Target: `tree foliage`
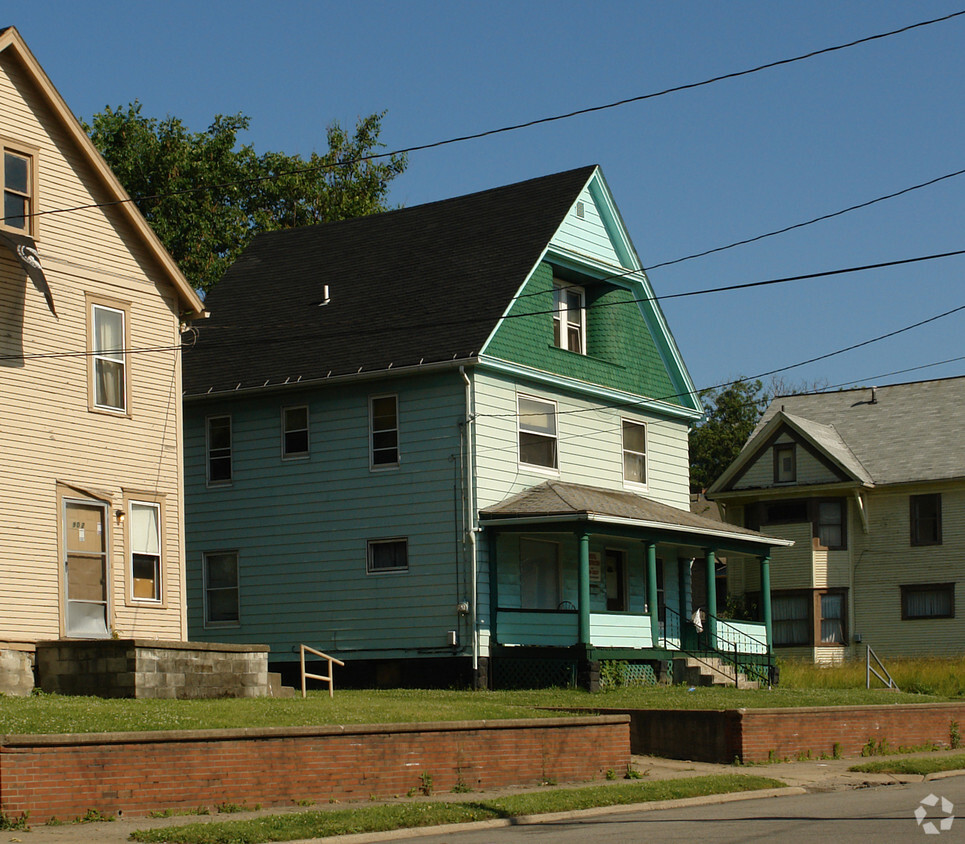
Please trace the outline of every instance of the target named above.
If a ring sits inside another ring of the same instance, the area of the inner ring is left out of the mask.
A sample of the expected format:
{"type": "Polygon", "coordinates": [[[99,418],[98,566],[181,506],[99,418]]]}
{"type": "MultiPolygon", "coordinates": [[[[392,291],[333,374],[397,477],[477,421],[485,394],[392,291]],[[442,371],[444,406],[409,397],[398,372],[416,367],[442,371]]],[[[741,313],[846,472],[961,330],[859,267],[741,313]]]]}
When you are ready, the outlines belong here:
{"type": "Polygon", "coordinates": [[[738,454],[752,432],[769,401],[769,396],[760,380],[750,381],[739,379],[728,385],[701,391],[700,397],[707,412],[706,419],[690,433],[691,491],[699,492],[709,487],[723,472],[738,454]]]}
{"type": "Polygon", "coordinates": [[[386,200],[392,179],[405,171],[405,154],[375,160],[384,113],[360,118],[351,134],[334,122],[326,131],[328,150],[323,154],[313,153],[309,159],[277,152],[257,154],[250,145],[238,145],[238,134],[249,127],[250,119],[243,114],[216,116],[205,132],[190,132],[180,119],[169,116],[162,120],[144,116],[137,100],[124,109],[107,107],[95,115],[85,130],[193,286],[206,291],[217,282],[254,235],[261,232],[361,216],[387,210],[386,200]]]}

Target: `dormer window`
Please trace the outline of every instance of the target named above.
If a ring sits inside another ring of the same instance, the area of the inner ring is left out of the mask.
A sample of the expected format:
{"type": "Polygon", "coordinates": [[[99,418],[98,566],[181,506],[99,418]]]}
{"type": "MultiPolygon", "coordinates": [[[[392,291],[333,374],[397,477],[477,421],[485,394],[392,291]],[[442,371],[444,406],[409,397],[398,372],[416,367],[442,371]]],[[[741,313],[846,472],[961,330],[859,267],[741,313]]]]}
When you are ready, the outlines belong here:
{"type": "Polygon", "coordinates": [[[585,339],[586,334],[585,315],[585,293],[583,288],[554,278],[553,286],[554,302],[554,342],[557,347],[581,354],[586,354],[585,339]]]}
{"type": "Polygon", "coordinates": [[[796,481],[796,460],[795,445],[792,443],[783,443],[774,446],[774,483],[791,483],[796,481]]]}

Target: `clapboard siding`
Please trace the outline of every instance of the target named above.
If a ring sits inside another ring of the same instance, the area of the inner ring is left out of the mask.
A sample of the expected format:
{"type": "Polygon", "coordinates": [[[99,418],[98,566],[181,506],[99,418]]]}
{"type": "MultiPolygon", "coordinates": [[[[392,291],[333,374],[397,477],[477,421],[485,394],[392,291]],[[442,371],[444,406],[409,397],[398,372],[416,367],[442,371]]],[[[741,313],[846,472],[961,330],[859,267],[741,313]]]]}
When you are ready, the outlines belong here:
{"type": "MultiPolygon", "coordinates": [[[[801,445],[797,443],[795,450],[796,474],[795,484],[803,486],[825,483],[832,483],[842,479],[801,445]]],[[[773,448],[769,447],[762,451],[739,480],[732,485],[734,490],[757,489],[788,486],[786,484],[776,484],[774,478],[774,465],[773,448]]],[[[774,444],[791,443],[796,442],[785,433],[776,440],[774,444]]]]}
{"type": "Polygon", "coordinates": [[[465,413],[463,385],[457,373],[359,384],[312,391],[301,390],[249,400],[189,402],[186,411],[186,460],[189,546],[190,632],[193,639],[216,636],[226,641],[258,641],[271,645],[273,660],[293,659],[291,648],[301,642],[347,654],[363,652],[369,658],[445,648],[447,630],[457,630],[464,642],[469,630],[455,608],[469,593],[465,556],[457,531],[455,490],[459,481],[460,423],[465,413]],[[241,625],[236,628],[204,628],[201,554],[220,550],[238,550],[240,563],[241,625]],[[370,472],[368,451],[368,397],[388,393],[398,395],[400,467],[370,472]],[[232,419],[232,481],[229,487],[208,487],[205,482],[204,417],[228,414],[232,419]],[[302,405],[309,406],[310,456],[287,462],[280,457],[281,408],[302,405]],[[409,571],[366,574],[367,540],[406,537],[409,571]]]}
{"type": "MultiPolygon", "coordinates": [[[[183,588],[180,375],[178,296],[171,281],[118,208],[90,208],[42,216],[37,223],[36,240],[57,310],[56,319],[6,247],[0,249],[0,357],[0,426],[4,440],[0,487],[0,640],[29,642],[62,636],[63,552],[60,543],[58,482],[62,496],[84,499],[84,493],[67,490],[65,483],[85,490],[108,505],[109,616],[111,630],[121,636],[183,640],[187,636],[183,588]],[[88,410],[89,367],[85,351],[88,331],[87,294],[114,300],[127,306],[129,339],[133,349],[166,349],[128,356],[129,416],[94,412],[88,410]],[[156,497],[162,501],[162,606],[129,601],[129,548],[123,527],[113,515],[130,501],[156,497]]],[[[88,205],[113,198],[92,168],[88,156],[67,130],[31,76],[8,49],[0,53],[0,135],[37,151],[37,208],[42,211],[88,205]]]]}

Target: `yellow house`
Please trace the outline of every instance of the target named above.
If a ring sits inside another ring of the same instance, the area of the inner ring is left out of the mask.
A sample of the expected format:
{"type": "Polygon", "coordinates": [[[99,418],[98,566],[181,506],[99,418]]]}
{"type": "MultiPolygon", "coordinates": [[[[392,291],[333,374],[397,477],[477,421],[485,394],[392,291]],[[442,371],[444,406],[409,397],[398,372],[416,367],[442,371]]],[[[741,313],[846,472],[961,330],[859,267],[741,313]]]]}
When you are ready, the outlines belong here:
{"type": "Polygon", "coordinates": [[[35,644],[42,640],[129,638],[186,641],[181,430],[181,331],[185,319],[202,315],[204,306],[128,197],[17,32],[13,27],[0,30],[0,142],[3,213],[0,223],[0,557],[0,691],[24,691],[35,644]]]}
{"type": "MultiPolygon", "coordinates": [[[[775,398],[740,454],[707,493],[723,507],[726,520],[796,542],[792,547],[774,548],[771,566],[771,600],[775,653],[829,662],[864,654],[868,645],[880,656],[959,655],[965,652],[965,613],[961,612],[965,579],[965,443],[956,420],[965,406],[965,377],[775,398]]],[[[737,562],[728,569],[728,592],[752,605],[761,591],[756,571],[737,562]]]]}

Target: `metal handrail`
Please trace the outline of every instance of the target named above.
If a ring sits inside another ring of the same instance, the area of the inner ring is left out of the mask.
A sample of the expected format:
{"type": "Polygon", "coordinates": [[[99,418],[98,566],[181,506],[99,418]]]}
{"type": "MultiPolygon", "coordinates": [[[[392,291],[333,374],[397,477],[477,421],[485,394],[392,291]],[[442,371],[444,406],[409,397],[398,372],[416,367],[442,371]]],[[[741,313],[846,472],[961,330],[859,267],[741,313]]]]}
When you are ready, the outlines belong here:
{"type": "Polygon", "coordinates": [[[888,688],[897,691],[901,691],[877,655],[868,644],[866,656],[866,688],[871,689],[871,676],[872,674],[888,688]],[[885,674],[884,678],[872,665],[872,658],[877,664],[878,668],[885,674]]]}
{"type": "Polygon", "coordinates": [[[328,683],[330,698],[334,698],[333,667],[333,663],[342,666],[346,665],[343,661],[301,643],[300,650],[301,686],[303,699],[307,697],[306,684],[306,678],[316,679],[328,683]],[[328,665],[328,675],[325,676],[306,672],[305,661],[305,655],[306,651],[318,656],[327,661],[328,665]]]}

